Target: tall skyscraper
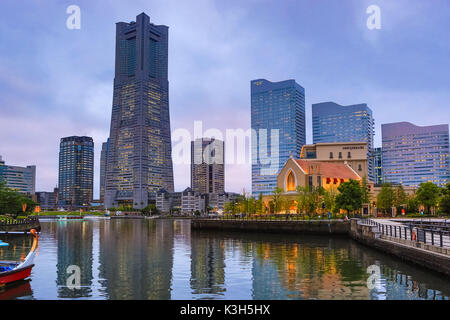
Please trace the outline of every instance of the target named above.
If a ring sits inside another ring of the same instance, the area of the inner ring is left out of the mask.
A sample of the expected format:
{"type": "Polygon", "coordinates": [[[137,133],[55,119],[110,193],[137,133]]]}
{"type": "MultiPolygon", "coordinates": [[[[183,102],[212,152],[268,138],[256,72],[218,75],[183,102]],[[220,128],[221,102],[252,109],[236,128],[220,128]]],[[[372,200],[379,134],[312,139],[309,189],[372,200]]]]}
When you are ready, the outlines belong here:
{"type": "Polygon", "coordinates": [[[89,205],[93,198],[93,182],[94,160],[94,143],[92,137],[85,137],[72,136],[63,138],[60,143],[59,162],[59,194],[58,196],[59,204],[63,206],[75,208],[89,205]]]}
{"type": "Polygon", "coordinates": [[[171,139],[169,109],[168,55],[168,26],[150,24],[150,18],[143,12],[136,17],[136,22],[126,23],[122,22],[116,23],[116,59],[112,115],[110,131],[110,142],[107,162],[106,177],[105,204],[107,208],[123,205],[131,205],[136,208],[142,208],[148,205],[149,201],[154,201],[157,191],[163,188],[170,192],[173,191],[173,168],[171,154],[171,139]]]}
{"type": "Polygon", "coordinates": [[[306,142],[305,107],[305,90],[293,80],[288,80],[274,83],[264,79],[251,80],[251,126],[253,134],[252,143],[252,195],[257,198],[261,192],[264,195],[270,195],[277,186],[277,175],[291,155],[292,157],[300,158],[301,148],[306,142]]]}
{"type": "Polygon", "coordinates": [[[429,126],[417,126],[408,122],[382,124],[383,169],[385,182],[400,184],[407,186],[417,187],[424,182],[432,182],[439,186],[443,186],[450,181],[449,131],[448,124],[429,126]]]}
{"type": "Polygon", "coordinates": [[[100,198],[100,202],[104,203],[104,196],[106,181],[106,173],[107,159],[109,148],[109,138],[107,141],[102,144],[101,156],[100,161],[100,182],[99,180],[100,192],[99,194],[100,198]]]}
{"type": "Polygon", "coordinates": [[[191,142],[191,188],[194,192],[201,193],[220,193],[224,192],[224,142],[220,140],[203,138],[191,142]]]}
{"type": "Polygon", "coordinates": [[[33,165],[25,167],[6,165],[1,156],[0,157],[0,181],[3,181],[6,185],[7,188],[10,188],[24,194],[33,195],[35,194],[36,174],[36,166],[33,165]]]}
{"type": "Polygon", "coordinates": [[[312,105],[313,142],[313,144],[319,143],[342,142],[366,142],[368,153],[368,178],[374,182],[374,120],[372,110],[365,104],[361,104],[346,106],[342,106],[333,102],[325,102],[312,105]]]}
{"type": "Polygon", "coordinates": [[[374,149],[374,175],[375,173],[374,182],[377,185],[381,185],[383,182],[383,165],[382,148],[380,147],[374,149]]]}

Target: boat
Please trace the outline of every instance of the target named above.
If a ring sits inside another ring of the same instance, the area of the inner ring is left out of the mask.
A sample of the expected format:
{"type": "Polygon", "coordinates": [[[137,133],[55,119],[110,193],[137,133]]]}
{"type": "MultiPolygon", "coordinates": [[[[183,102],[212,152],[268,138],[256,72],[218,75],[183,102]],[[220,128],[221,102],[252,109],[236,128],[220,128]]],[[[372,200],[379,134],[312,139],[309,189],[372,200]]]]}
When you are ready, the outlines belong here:
{"type": "Polygon", "coordinates": [[[34,238],[32,247],[30,251],[26,257],[23,261],[0,261],[0,288],[8,284],[29,278],[31,274],[32,269],[34,266],[34,259],[36,255],[39,241],[38,238],[38,234],[35,229],[31,229],[30,232],[34,238]]]}
{"type": "Polygon", "coordinates": [[[81,221],[79,220],[84,220],[85,217],[83,216],[59,216],[58,219],[58,221],[65,221],[72,220],[76,220],[81,221]]]}
{"type": "Polygon", "coordinates": [[[9,245],[10,244],[3,242],[1,239],[0,242],[0,247],[5,247],[9,245]]]}

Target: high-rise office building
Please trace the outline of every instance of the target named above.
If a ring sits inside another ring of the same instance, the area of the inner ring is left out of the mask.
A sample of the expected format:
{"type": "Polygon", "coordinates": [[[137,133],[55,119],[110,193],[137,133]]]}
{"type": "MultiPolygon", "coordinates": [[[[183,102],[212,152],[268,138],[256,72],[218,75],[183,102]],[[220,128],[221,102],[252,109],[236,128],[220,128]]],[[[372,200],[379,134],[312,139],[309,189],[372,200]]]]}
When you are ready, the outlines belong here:
{"type": "Polygon", "coordinates": [[[108,138],[107,142],[102,143],[102,147],[100,161],[100,179],[99,183],[100,191],[99,195],[100,197],[100,202],[103,203],[104,201],[104,196],[106,181],[106,175],[107,159],[109,147],[109,140],[108,138]]]}
{"type": "Polygon", "coordinates": [[[382,153],[382,148],[380,147],[374,149],[374,183],[377,185],[381,185],[383,182],[383,163],[382,158],[383,160],[382,153]]]}
{"type": "Polygon", "coordinates": [[[385,182],[397,184],[401,184],[405,186],[417,187],[424,182],[432,182],[441,187],[450,181],[449,135],[449,124],[429,126],[417,126],[408,122],[382,124],[383,171],[385,182]]]}
{"type": "Polygon", "coordinates": [[[120,22],[116,24],[116,58],[112,114],[110,132],[110,140],[106,173],[105,204],[107,208],[123,205],[131,205],[136,208],[142,208],[148,205],[149,201],[155,201],[156,192],[163,188],[169,192],[173,191],[173,168],[171,154],[171,141],[169,107],[168,57],[168,26],[150,24],[150,18],[143,12],[136,17],[136,22],[120,22]]]}
{"type": "Polygon", "coordinates": [[[260,193],[267,195],[271,194],[277,186],[277,175],[291,155],[299,159],[302,147],[306,142],[305,105],[305,90],[293,80],[288,80],[274,83],[264,79],[251,80],[251,126],[253,134],[252,145],[252,196],[258,197],[260,193]]]}
{"type": "Polygon", "coordinates": [[[72,136],[63,138],[60,143],[59,160],[59,184],[58,189],[59,193],[58,197],[59,205],[70,208],[76,208],[90,205],[93,198],[93,183],[94,161],[94,143],[92,137],[85,137],[72,136]]]}
{"type": "Polygon", "coordinates": [[[7,188],[10,188],[24,194],[33,195],[35,194],[36,168],[34,165],[25,167],[6,165],[1,156],[0,157],[0,181],[3,181],[6,185],[7,188]]]}
{"type": "Polygon", "coordinates": [[[224,192],[225,181],[224,178],[224,142],[213,138],[209,139],[204,138],[202,139],[197,139],[191,142],[191,187],[194,192],[201,193],[220,193],[224,192]]]}
{"type": "Polygon", "coordinates": [[[333,102],[325,102],[312,105],[313,142],[313,144],[319,143],[342,142],[366,142],[368,153],[368,176],[369,180],[374,181],[374,121],[372,110],[365,104],[361,104],[346,106],[342,106],[333,102]]]}

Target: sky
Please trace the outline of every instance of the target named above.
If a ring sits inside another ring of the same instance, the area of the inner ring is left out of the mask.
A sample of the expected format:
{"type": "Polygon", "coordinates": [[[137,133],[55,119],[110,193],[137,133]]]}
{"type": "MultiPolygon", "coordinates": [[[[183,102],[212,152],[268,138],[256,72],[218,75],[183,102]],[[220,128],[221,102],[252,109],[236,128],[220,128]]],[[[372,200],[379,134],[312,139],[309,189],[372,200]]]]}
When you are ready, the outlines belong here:
{"type": "MultiPolygon", "coordinates": [[[[169,69],[171,130],[186,129],[193,133],[194,121],[203,121],[203,129],[248,129],[250,125],[250,80],[264,78],[271,81],[294,79],[305,88],[306,106],[307,143],[311,143],[311,104],[332,101],[344,105],[366,103],[373,110],[375,121],[375,146],[381,146],[381,123],[408,121],[418,125],[448,124],[450,120],[450,42],[447,37],[450,27],[450,3],[446,0],[320,0],[232,0],[228,1],[198,0],[57,0],[1,0],[0,5],[0,127],[0,154],[8,165],[37,165],[36,191],[50,191],[57,185],[59,141],[63,136],[84,135],[93,137],[95,145],[94,199],[99,195],[99,165],[101,145],[109,136],[114,74],[115,22],[132,22],[141,11],[148,14],[152,23],[169,25],[169,69]],[[66,27],[66,8],[76,4],[81,10],[80,30],[71,30],[66,27]],[[378,5],[381,13],[381,29],[368,30],[366,9],[371,5],[378,5]]],[[[225,181],[226,191],[239,192],[251,189],[250,164],[226,165],[225,181]]],[[[190,185],[189,164],[174,165],[175,190],[180,191],[190,185]]]]}

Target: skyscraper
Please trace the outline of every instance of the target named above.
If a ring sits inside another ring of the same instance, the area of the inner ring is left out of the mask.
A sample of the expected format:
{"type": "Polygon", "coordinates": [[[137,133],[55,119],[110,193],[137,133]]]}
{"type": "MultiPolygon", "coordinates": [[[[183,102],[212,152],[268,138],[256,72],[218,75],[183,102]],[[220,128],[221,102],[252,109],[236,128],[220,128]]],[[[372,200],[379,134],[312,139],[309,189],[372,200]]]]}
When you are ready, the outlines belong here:
{"type": "Polygon", "coordinates": [[[299,159],[302,146],[306,143],[305,108],[305,90],[293,80],[288,80],[274,83],[264,79],[251,80],[251,125],[253,137],[252,142],[252,193],[255,198],[261,193],[265,195],[271,194],[277,186],[277,175],[291,155],[299,159]]]}
{"type": "Polygon", "coordinates": [[[203,138],[191,142],[191,187],[194,192],[201,193],[220,193],[224,192],[224,142],[220,140],[203,138]]]}
{"type": "Polygon", "coordinates": [[[313,144],[319,143],[342,142],[366,142],[368,153],[368,178],[374,182],[374,121],[372,111],[366,104],[361,104],[346,106],[342,106],[333,102],[325,102],[312,105],[313,142],[313,144]]]}
{"type": "Polygon", "coordinates": [[[62,138],[60,143],[59,162],[59,192],[58,199],[60,205],[68,207],[80,207],[89,205],[93,197],[94,145],[92,137],[85,137],[72,136],[70,137],[62,138]]]}
{"type": "Polygon", "coordinates": [[[36,166],[33,165],[25,167],[6,165],[1,156],[0,157],[0,181],[3,181],[6,185],[7,188],[13,189],[21,193],[31,195],[35,194],[36,174],[36,166]]]}
{"type": "Polygon", "coordinates": [[[162,188],[173,192],[173,171],[171,153],[171,141],[169,107],[168,59],[168,26],[150,24],[150,18],[143,12],[136,17],[136,22],[126,23],[122,22],[116,23],[116,60],[112,114],[110,132],[110,141],[106,173],[105,206],[109,208],[123,204],[132,206],[136,208],[142,208],[155,199],[156,192],[162,188]]]}
{"type": "Polygon", "coordinates": [[[374,175],[375,173],[374,179],[374,183],[377,185],[381,185],[383,182],[383,165],[382,148],[380,147],[374,149],[374,175]]]}
{"type": "Polygon", "coordinates": [[[109,138],[107,141],[102,144],[101,156],[100,161],[100,182],[99,180],[100,191],[99,196],[100,194],[100,202],[104,203],[104,196],[106,181],[106,173],[107,159],[109,148],[109,138]]]}
{"type": "Polygon", "coordinates": [[[450,182],[449,134],[449,124],[429,126],[417,126],[408,122],[382,124],[383,169],[385,182],[400,184],[406,186],[417,187],[424,182],[432,182],[439,186],[442,186],[450,182]]]}

